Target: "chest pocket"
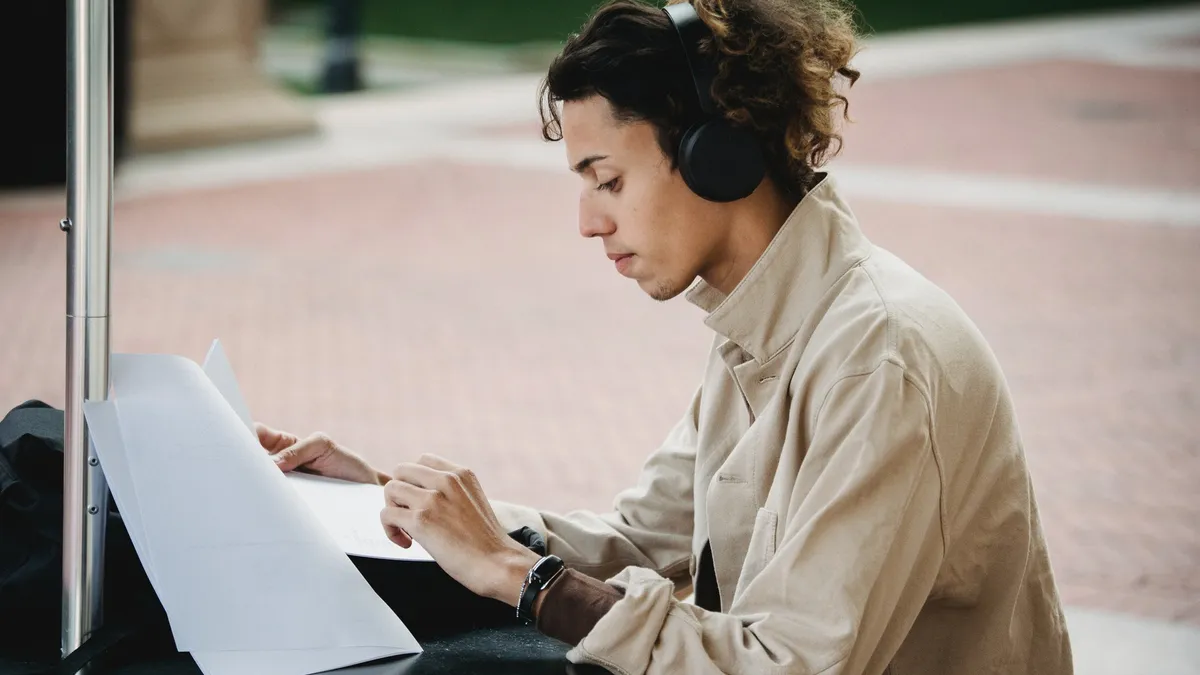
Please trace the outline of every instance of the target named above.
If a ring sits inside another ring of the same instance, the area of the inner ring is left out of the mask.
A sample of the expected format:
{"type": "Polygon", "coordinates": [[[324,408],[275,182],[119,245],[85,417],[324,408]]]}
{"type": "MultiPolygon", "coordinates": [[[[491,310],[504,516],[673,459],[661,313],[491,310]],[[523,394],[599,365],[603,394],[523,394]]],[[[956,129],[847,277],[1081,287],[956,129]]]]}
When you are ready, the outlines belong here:
{"type": "Polygon", "coordinates": [[[759,508],[756,513],[754,524],[746,556],[737,583],[738,595],[761,573],[774,557],[777,543],[778,514],[772,510],[764,508],[759,508]]]}

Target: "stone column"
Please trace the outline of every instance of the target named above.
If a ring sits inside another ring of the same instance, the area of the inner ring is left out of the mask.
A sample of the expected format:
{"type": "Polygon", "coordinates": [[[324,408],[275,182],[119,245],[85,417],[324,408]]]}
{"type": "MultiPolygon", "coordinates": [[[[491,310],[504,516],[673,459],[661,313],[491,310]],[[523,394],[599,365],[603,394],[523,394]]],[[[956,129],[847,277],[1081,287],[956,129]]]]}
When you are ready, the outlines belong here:
{"type": "Polygon", "coordinates": [[[312,132],[316,130],[316,120],[301,98],[272,81],[259,70],[258,41],[266,15],[265,0],[133,0],[132,14],[130,148],[134,153],[211,145],[312,132]]]}

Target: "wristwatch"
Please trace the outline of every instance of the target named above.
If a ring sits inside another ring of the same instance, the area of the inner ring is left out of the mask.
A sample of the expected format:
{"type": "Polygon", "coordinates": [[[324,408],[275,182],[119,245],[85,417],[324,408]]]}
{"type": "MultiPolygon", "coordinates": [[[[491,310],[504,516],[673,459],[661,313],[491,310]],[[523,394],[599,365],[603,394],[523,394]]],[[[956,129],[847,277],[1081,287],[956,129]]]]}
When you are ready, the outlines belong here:
{"type": "Polygon", "coordinates": [[[522,586],[516,613],[517,618],[527,625],[533,624],[536,619],[533,612],[533,608],[538,595],[545,590],[565,572],[565,564],[560,558],[554,555],[546,555],[533,565],[528,573],[522,586]]]}

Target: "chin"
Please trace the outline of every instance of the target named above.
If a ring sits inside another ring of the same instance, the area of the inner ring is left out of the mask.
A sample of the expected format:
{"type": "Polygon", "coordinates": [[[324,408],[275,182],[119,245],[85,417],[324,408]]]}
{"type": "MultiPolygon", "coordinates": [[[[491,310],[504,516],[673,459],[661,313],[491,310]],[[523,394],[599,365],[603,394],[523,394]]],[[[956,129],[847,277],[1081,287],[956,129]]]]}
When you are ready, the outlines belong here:
{"type": "Polygon", "coordinates": [[[672,299],[681,293],[685,288],[678,285],[652,279],[652,280],[639,281],[639,285],[645,293],[655,300],[662,302],[672,299]]]}

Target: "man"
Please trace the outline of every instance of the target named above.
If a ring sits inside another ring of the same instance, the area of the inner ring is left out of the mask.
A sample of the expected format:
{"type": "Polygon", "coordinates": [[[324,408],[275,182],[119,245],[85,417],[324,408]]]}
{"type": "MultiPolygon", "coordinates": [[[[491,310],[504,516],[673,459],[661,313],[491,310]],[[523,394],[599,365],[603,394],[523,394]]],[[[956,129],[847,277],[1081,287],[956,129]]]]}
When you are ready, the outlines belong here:
{"type": "Polygon", "coordinates": [[[702,384],[661,447],[648,458],[637,485],[617,496],[612,513],[560,515],[488,500],[471,471],[430,455],[383,474],[324,436],[302,439],[259,426],[260,439],[282,466],[386,485],[382,523],[397,544],[421,543],[450,575],[480,595],[509,602],[547,633],[573,644],[569,659],[600,664],[616,673],[1063,674],[1072,671],[1070,648],[1008,389],[986,341],[951,298],[903,262],[867,241],[833,177],[815,170],[836,142],[835,109],[846,102],[834,80],[854,81],[855,36],[847,13],[826,0],[698,0],[663,10],[624,0],[607,4],[571,39],[551,67],[543,87],[545,136],[564,140],[570,167],[581,176],[580,233],[598,241],[618,271],[659,301],[681,295],[705,310],[714,339],[702,384]],[[523,525],[544,536],[550,556],[541,558],[506,533],[523,525]]]}

